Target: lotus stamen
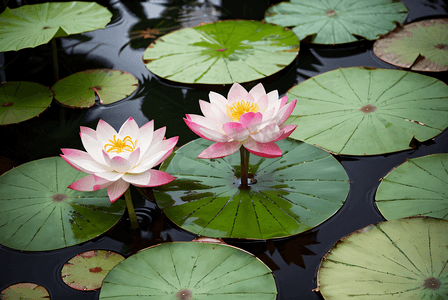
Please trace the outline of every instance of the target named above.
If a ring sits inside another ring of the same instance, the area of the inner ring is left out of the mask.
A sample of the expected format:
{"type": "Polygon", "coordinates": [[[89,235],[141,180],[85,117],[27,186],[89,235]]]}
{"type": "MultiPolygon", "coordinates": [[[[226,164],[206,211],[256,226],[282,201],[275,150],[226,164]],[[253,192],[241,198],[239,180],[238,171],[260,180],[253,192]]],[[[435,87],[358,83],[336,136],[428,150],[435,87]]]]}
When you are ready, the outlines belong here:
{"type": "Polygon", "coordinates": [[[231,106],[227,105],[226,108],[226,112],[230,119],[231,118],[234,122],[238,122],[240,117],[245,113],[249,112],[253,112],[255,113],[260,111],[258,105],[249,101],[242,100],[240,101],[234,102],[231,106]]]}
{"type": "Polygon", "coordinates": [[[126,136],[123,140],[117,139],[116,140],[116,135],[114,135],[112,140],[109,139],[109,142],[111,142],[111,144],[107,144],[103,147],[107,153],[112,152],[120,153],[124,151],[133,152],[135,149],[137,145],[138,140],[135,140],[135,142],[133,142],[131,137],[130,136],[126,136]]]}

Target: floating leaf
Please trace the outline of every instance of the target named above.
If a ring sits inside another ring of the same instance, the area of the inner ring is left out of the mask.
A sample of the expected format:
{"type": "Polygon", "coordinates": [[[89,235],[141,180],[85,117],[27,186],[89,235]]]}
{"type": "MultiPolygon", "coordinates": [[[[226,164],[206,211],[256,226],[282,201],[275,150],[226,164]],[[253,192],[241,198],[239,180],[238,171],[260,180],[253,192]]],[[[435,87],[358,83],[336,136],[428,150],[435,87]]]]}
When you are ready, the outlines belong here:
{"type": "Polygon", "coordinates": [[[141,251],[123,261],[110,271],[104,280],[99,299],[127,300],[131,299],[184,300],[228,300],[247,300],[251,299],[264,300],[275,300],[277,296],[276,284],[270,269],[254,256],[236,247],[212,243],[183,242],[160,244],[141,251]]]}
{"type": "Polygon", "coordinates": [[[31,299],[35,300],[42,299],[50,299],[48,291],[42,286],[32,283],[19,283],[12,285],[3,290],[0,294],[0,299],[5,300],[16,300],[31,299]]]}
{"type": "Polygon", "coordinates": [[[317,275],[318,288],[325,299],[357,299],[361,300],[394,299],[415,299],[440,300],[445,299],[448,292],[448,275],[447,260],[448,234],[448,221],[429,218],[414,218],[388,221],[366,227],[347,236],[338,241],[323,259],[317,275]]]}
{"type": "Polygon", "coordinates": [[[448,19],[432,19],[408,24],[398,30],[392,32],[376,41],[373,48],[375,54],[381,59],[393,65],[417,71],[448,71],[448,19]]]}
{"type": "Polygon", "coordinates": [[[95,94],[98,95],[101,104],[110,104],[123,99],[133,93],[138,88],[138,80],[132,75],[124,71],[105,69],[95,69],[93,70],[88,70],[76,73],[60,80],[52,88],[56,100],[63,105],[74,108],[87,108],[95,105],[95,94]]]}
{"type": "Polygon", "coordinates": [[[51,157],[29,162],[11,170],[0,176],[0,236],[0,244],[17,250],[36,251],[52,250],[67,247],[87,241],[101,235],[118,222],[124,212],[125,206],[124,200],[117,200],[114,204],[110,202],[106,189],[102,189],[94,192],[80,192],[67,188],[71,183],[87,175],[76,170],[59,157],[51,157]]]}
{"type": "Polygon", "coordinates": [[[195,158],[213,142],[197,139],[180,148],[170,162],[163,162],[161,169],[178,178],[171,183],[154,189],[155,198],[158,204],[172,221],[184,229],[203,236],[260,239],[283,237],[300,233],[315,227],[330,217],[343,205],[349,190],[348,177],[343,167],[327,152],[308,144],[291,140],[283,140],[278,142],[284,156],[278,158],[264,158],[250,154],[249,171],[251,178],[250,190],[239,190],[240,163],[239,152],[221,159],[208,160],[195,158]]]}
{"type": "Polygon", "coordinates": [[[290,137],[320,146],[332,152],[351,155],[372,155],[411,149],[410,143],[414,137],[420,141],[425,141],[441,133],[448,125],[448,86],[442,82],[434,78],[415,73],[398,70],[378,69],[363,67],[342,68],[324,73],[311,78],[290,89],[287,94],[290,100],[298,99],[297,105],[286,123],[298,124],[298,129],[293,132],[290,137]]]}
{"type": "Polygon", "coordinates": [[[6,8],[0,15],[0,52],[4,52],[14,50],[19,50],[25,48],[32,48],[47,43],[54,37],[60,37],[83,32],[104,28],[113,15],[104,7],[94,2],[67,2],[65,3],[47,3],[31,5],[26,5],[13,9],[6,8]]]}
{"type": "Polygon", "coordinates": [[[387,176],[383,178],[376,194],[376,203],[380,211],[386,219],[390,220],[417,215],[423,215],[448,220],[448,154],[437,154],[408,160],[404,163],[393,170],[387,176]]]}
{"type": "Polygon", "coordinates": [[[291,0],[291,3],[283,2],[273,6],[266,11],[265,21],[285,27],[293,27],[292,30],[300,40],[308,36],[312,36],[312,42],[319,44],[336,44],[347,43],[356,41],[361,37],[372,40],[391,31],[396,27],[396,23],[403,23],[407,16],[408,10],[402,3],[391,0],[317,0],[313,1],[305,0],[291,0]]]}
{"type": "Polygon", "coordinates": [[[292,32],[279,26],[253,21],[239,20],[237,21],[224,21],[178,30],[163,36],[150,45],[145,51],[143,59],[148,69],[153,73],[159,76],[176,82],[206,84],[230,84],[236,82],[247,82],[266,77],[281,70],[295,60],[299,50],[299,42],[292,32]]]}
{"type": "Polygon", "coordinates": [[[111,269],[120,262],[124,260],[123,256],[117,253],[105,250],[92,250],[77,255],[64,264],[61,272],[63,281],[70,287],[78,290],[89,291],[96,290],[100,288],[104,279],[111,269]]]}
{"type": "Polygon", "coordinates": [[[48,108],[53,98],[53,94],[49,89],[42,85],[37,83],[20,81],[18,82],[5,82],[0,84],[0,125],[12,124],[21,122],[37,116],[48,108]]]}

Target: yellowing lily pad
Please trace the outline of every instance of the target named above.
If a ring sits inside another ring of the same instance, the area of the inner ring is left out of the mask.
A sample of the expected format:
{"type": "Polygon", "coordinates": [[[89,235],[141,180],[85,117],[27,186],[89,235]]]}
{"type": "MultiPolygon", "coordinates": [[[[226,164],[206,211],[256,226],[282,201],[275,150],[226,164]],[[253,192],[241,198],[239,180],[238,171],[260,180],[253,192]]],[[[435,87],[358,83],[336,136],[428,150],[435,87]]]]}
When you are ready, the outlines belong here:
{"type": "Polygon", "coordinates": [[[298,99],[297,105],[286,123],[299,125],[297,129],[289,137],[317,145],[334,153],[352,155],[373,155],[399,151],[413,148],[410,144],[413,138],[422,141],[430,139],[441,133],[448,125],[448,86],[443,82],[431,77],[407,71],[369,68],[365,67],[342,68],[324,73],[311,78],[290,89],[287,94],[290,100],[298,99]]]}
{"type": "Polygon", "coordinates": [[[111,269],[120,262],[124,260],[123,256],[115,252],[104,250],[92,250],[77,255],[64,264],[61,272],[62,274],[62,280],[70,287],[78,290],[89,291],[96,290],[100,288],[104,279],[111,269]]]}
{"type": "Polygon", "coordinates": [[[394,65],[416,71],[448,71],[448,19],[432,19],[408,24],[398,30],[392,32],[376,41],[373,48],[375,54],[382,60],[394,65]]]}
{"type": "Polygon", "coordinates": [[[236,20],[238,21],[223,21],[175,31],[159,38],[146,49],[143,58],[147,68],[156,75],[176,82],[206,84],[230,84],[236,82],[246,82],[260,79],[278,72],[293,62],[299,52],[299,42],[292,32],[276,25],[266,24],[256,21],[236,20]]]}
{"type": "Polygon", "coordinates": [[[103,282],[99,298],[101,300],[111,299],[116,300],[144,300],[148,299],[169,300],[275,300],[277,296],[276,284],[271,270],[256,257],[238,248],[226,245],[213,243],[182,242],[160,244],[143,250],[121,262],[109,272],[103,282]]]}
{"type": "Polygon", "coordinates": [[[59,157],[51,157],[26,163],[5,173],[0,176],[0,244],[17,250],[34,251],[43,251],[64,248],[90,240],[104,233],[119,221],[125,210],[125,201],[120,199],[111,204],[106,189],[90,192],[81,192],[67,188],[71,183],[85,176],[85,173],[76,170],[59,157]]]}
{"type": "Polygon", "coordinates": [[[0,125],[12,124],[21,122],[37,116],[48,108],[53,98],[53,93],[46,87],[37,83],[19,81],[21,82],[5,82],[0,84],[0,125]]]}
{"type": "Polygon", "coordinates": [[[389,220],[418,215],[428,216],[448,220],[448,154],[436,154],[427,156],[411,159],[394,169],[386,176],[382,180],[377,191],[375,198],[378,208],[385,218],[389,220]]]}
{"type": "Polygon", "coordinates": [[[48,290],[41,286],[37,284],[31,283],[19,283],[12,285],[3,290],[0,294],[0,299],[5,300],[22,300],[27,299],[25,300],[31,299],[35,300],[44,299],[49,300],[50,298],[48,290]]]}
{"type": "Polygon", "coordinates": [[[402,3],[392,0],[315,0],[311,1],[307,0],[292,0],[289,2],[282,2],[269,8],[266,12],[265,17],[265,22],[272,23],[285,27],[293,27],[292,30],[300,40],[308,36],[312,36],[311,43],[324,44],[336,44],[347,43],[356,41],[361,37],[370,40],[374,40],[383,35],[391,31],[396,27],[396,23],[403,23],[407,16],[408,10],[402,3]]]}
{"type": "Polygon", "coordinates": [[[312,145],[287,139],[276,142],[284,154],[280,158],[264,158],[250,154],[249,169],[249,190],[239,189],[240,181],[240,154],[236,153],[220,159],[198,159],[198,155],[213,143],[203,139],[197,139],[178,149],[172,159],[163,163],[160,168],[178,178],[171,183],[154,189],[154,196],[158,205],[173,222],[185,230],[207,237],[224,237],[254,239],[264,239],[284,237],[304,232],[322,223],[338,211],[343,204],[349,191],[348,177],[344,169],[332,155],[312,145]]]}
{"type": "Polygon", "coordinates": [[[317,275],[318,290],[322,293],[324,299],[395,300],[440,300],[445,299],[448,294],[448,276],[447,259],[448,237],[448,221],[430,218],[419,217],[417,218],[392,220],[365,227],[339,240],[326,255],[322,262],[317,275]]]}
{"type": "Polygon", "coordinates": [[[88,70],[76,73],[60,80],[52,88],[56,100],[63,105],[74,108],[89,108],[95,104],[95,94],[98,95],[101,104],[110,104],[123,99],[133,93],[138,88],[138,80],[132,75],[124,71],[105,69],[95,69],[93,70],[88,70]]]}
{"type": "Polygon", "coordinates": [[[110,22],[112,15],[105,7],[93,2],[78,2],[55,3],[47,3],[30,5],[26,5],[13,9],[6,8],[6,10],[0,14],[0,52],[4,52],[14,50],[19,50],[25,48],[32,48],[47,43],[54,37],[60,37],[78,33],[90,31],[103,28],[110,22]]]}

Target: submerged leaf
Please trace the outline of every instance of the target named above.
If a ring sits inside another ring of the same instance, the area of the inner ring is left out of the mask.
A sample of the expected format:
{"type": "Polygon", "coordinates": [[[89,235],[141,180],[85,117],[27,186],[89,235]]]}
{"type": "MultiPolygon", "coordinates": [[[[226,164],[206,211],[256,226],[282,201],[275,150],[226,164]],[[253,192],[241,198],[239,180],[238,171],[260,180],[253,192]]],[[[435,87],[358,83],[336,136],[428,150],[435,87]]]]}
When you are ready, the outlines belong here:
{"type": "Polygon", "coordinates": [[[402,3],[391,0],[318,0],[311,1],[307,0],[293,0],[290,2],[282,2],[269,8],[266,12],[265,18],[266,22],[273,23],[285,27],[293,27],[292,30],[300,40],[308,36],[312,36],[312,42],[319,44],[337,44],[353,42],[358,40],[358,36],[370,40],[374,40],[383,35],[391,31],[396,27],[396,23],[403,23],[407,16],[408,10],[402,3]]]}
{"type": "Polygon", "coordinates": [[[436,154],[427,156],[411,159],[394,169],[386,176],[382,180],[377,191],[375,198],[378,208],[385,218],[389,220],[418,215],[428,216],[448,220],[448,154],[436,154]]]}
{"type": "Polygon", "coordinates": [[[328,153],[311,145],[287,139],[277,142],[283,153],[281,158],[267,158],[251,155],[249,164],[250,190],[239,189],[240,179],[240,158],[238,153],[219,159],[199,159],[195,157],[213,143],[202,139],[197,139],[180,148],[169,163],[162,164],[161,169],[178,178],[171,183],[153,190],[158,205],[172,221],[184,229],[203,236],[216,237],[228,237],[254,239],[264,239],[288,236],[306,231],[320,224],[330,217],[343,205],[349,190],[348,177],[343,167],[328,153]]]}
{"type": "Polygon", "coordinates": [[[143,58],[147,68],[153,73],[159,76],[176,82],[206,84],[230,84],[236,82],[248,82],[274,74],[289,65],[297,56],[299,49],[299,42],[292,32],[279,26],[253,21],[240,20],[236,21],[223,21],[175,31],[159,38],[146,49],[143,58]]]}
{"type": "Polygon", "coordinates": [[[405,26],[383,37],[375,42],[373,49],[375,54],[381,59],[389,63],[400,67],[409,68],[415,71],[448,71],[448,19],[431,19],[405,25],[405,26]]]}
{"type": "Polygon", "coordinates": [[[356,67],[352,68],[342,68],[324,73],[311,78],[290,89],[287,94],[290,100],[297,99],[297,105],[286,123],[298,125],[297,129],[289,137],[317,145],[335,153],[351,155],[372,155],[393,152],[410,149],[410,143],[414,137],[419,141],[424,141],[430,139],[439,134],[448,126],[448,86],[443,82],[431,77],[407,71],[369,68],[365,67],[356,67]]]}

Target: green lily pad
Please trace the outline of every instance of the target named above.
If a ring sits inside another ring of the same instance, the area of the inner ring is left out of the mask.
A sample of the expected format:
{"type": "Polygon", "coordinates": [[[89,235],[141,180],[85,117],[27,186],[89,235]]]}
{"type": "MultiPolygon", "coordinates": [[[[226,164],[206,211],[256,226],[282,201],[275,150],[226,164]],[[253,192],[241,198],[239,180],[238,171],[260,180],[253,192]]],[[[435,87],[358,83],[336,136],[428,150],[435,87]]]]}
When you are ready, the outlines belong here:
{"type": "Polygon", "coordinates": [[[81,243],[92,239],[104,233],[119,221],[125,210],[125,201],[120,199],[111,204],[106,189],[90,192],[80,192],[67,188],[71,183],[85,176],[87,174],[76,170],[59,157],[51,157],[26,163],[3,174],[0,179],[0,244],[17,250],[36,251],[42,251],[58,249],[81,243]]]}
{"type": "Polygon", "coordinates": [[[392,32],[376,41],[373,48],[375,55],[382,60],[399,67],[408,68],[415,71],[448,71],[448,19],[431,19],[405,25],[405,26],[396,31],[392,32]]]}
{"type": "Polygon", "coordinates": [[[271,270],[256,257],[236,247],[212,243],[184,242],[159,244],[141,251],[123,261],[110,271],[104,280],[99,299],[127,300],[134,299],[181,300],[247,300],[251,299],[264,300],[275,300],[277,296],[276,284],[271,270]]]}
{"type": "Polygon", "coordinates": [[[0,14],[0,47],[0,52],[4,52],[14,50],[19,50],[25,48],[33,48],[39,45],[46,44],[54,37],[60,37],[103,28],[110,22],[112,15],[105,7],[93,2],[67,2],[63,3],[47,3],[31,5],[26,5],[13,9],[6,8],[6,10],[0,14]]]}
{"type": "Polygon", "coordinates": [[[206,84],[230,84],[236,82],[246,82],[260,79],[278,72],[293,62],[299,52],[299,42],[292,32],[276,25],[266,24],[256,21],[236,20],[238,21],[223,21],[175,31],[161,37],[154,42],[145,50],[143,58],[145,65],[152,73],[175,82],[206,84]]]}
{"type": "Polygon", "coordinates": [[[21,82],[5,82],[0,84],[0,125],[13,124],[21,122],[37,116],[48,108],[53,98],[53,94],[49,89],[42,85],[37,83],[19,81],[21,82]]]}
{"type": "Polygon", "coordinates": [[[308,36],[312,36],[311,43],[322,44],[336,44],[347,43],[356,41],[361,37],[370,40],[374,40],[383,35],[391,31],[396,27],[396,23],[403,23],[407,16],[408,10],[402,3],[394,0],[316,0],[312,1],[306,0],[291,0],[291,2],[282,2],[269,8],[266,12],[265,17],[265,22],[272,23],[285,27],[293,27],[292,30],[300,40],[308,36]]]}
{"type": "Polygon", "coordinates": [[[297,105],[286,123],[293,124],[298,124],[298,129],[293,132],[290,137],[323,147],[331,152],[350,155],[373,155],[399,151],[412,148],[410,144],[414,136],[419,141],[428,140],[441,133],[448,125],[448,85],[434,78],[415,73],[398,70],[379,69],[363,67],[342,68],[324,73],[311,78],[290,89],[287,94],[290,100],[297,99],[297,105]]]}
{"type": "Polygon", "coordinates": [[[382,180],[377,191],[375,199],[378,207],[383,216],[388,220],[419,215],[428,216],[448,220],[448,154],[436,154],[407,160],[406,162],[394,169],[386,176],[382,180]]]}
{"type": "Polygon", "coordinates": [[[60,103],[65,106],[73,108],[89,108],[95,104],[95,94],[97,94],[101,104],[110,104],[123,99],[133,93],[138,88],[138,80],[132,75],[124,71],[105,69],[95,69],[80,72],[73,74],[57,82],[52,88],[55,95],[55,99],[60,103]]]}
{"type": "Polygon", "coordinates": [[[117,253],[105,250],[92,250],[77,255],[64,264],[61,273],[63,282],[72,288],[79,290],[88,291],[96,290],[100,288],[104,279],[111,269],[117,265],[120,262],[124,260],[123,256],[117,253]]]}
{"type": "Polygon", "coordinates": [[[327,152],[308,144],[287,139],[277,142],[283,153],[281,158],[267,158],[251,155],[249,164],[250,190],[239,190],[240,162],[239,153],[213,160],[196,158],[203,150],[213,143],[203,139],[197,139],[178,149],[170,161],[165,161],[160,168],[178,178],[171,183],[154,189],[154,193],[157,204],[173,222],[184,229],[199,235],[211,237],[225,237],[255,239],[263,239],[283,237],[300,233],[315,227],[329,218],[343,205],[349,190],[348,177],[343,167],[327,152]]]}
{"type": "Polygon", "coordinates": [[[12,285],[3,290],[0,294],[0,300],[16,300],[31,299],[35,300],[42,299],[50,299],[50,297],[47,289],[37,284],[31,283],[19,283],[12,285]]]}
{"type": "Polygon", "coordinates": [[[432,300],[445,300],[448,293],[448,268],[446,268],[447,260],[448,234],[448,221],[429,218],[417,218],[392,220],[365,227],[339,240],[323,259],[317,275],[318,288],[325,299],[344,299],[375,300],[380,299],[407,300],[411,299],[432,300]]]}

